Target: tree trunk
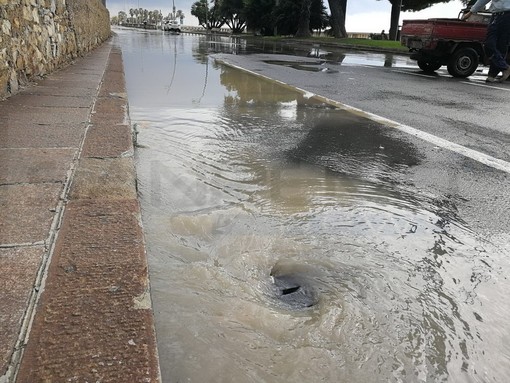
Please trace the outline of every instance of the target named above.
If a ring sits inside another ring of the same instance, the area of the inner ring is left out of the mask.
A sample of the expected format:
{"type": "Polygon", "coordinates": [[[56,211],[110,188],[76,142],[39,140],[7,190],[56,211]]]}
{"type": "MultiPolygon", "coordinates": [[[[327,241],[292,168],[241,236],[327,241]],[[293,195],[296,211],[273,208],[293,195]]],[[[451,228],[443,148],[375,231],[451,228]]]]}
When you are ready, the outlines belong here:
{"type": "Polygon", "coordinates": [[[311,37],[310,28],[310,12],[311,4],[312,0],[301,0],[302,2],[299,20],[298,23],[298,28],[295,37],[306,38],[311,37]]]}
{"type": "Polygon", "coordinates": [[[345,25],[345,21],[347,8],[347,0],[340,0],[340,4],[343,12],[343,22],[342,20],[343,25],[345,25]]]}
{"type": "Polygon", "coordinates": [[[341,4],[343,0],[328,0],[329,6],[331,12],[331,16],[330,21],[332,29],[333,35],[336,38],[343,38],[347,37],[347,33],[345,27],[345,15],[341,4]]]}
{"type": "Polygon", "coordinates": [[[401,6],[402,0],[390,0],[391,5],[392,3],[391,14],[391,20],[389,34],[389,38],[394,41],[398,39],[397,38],[400,14],[401,10],[401,6]]]}

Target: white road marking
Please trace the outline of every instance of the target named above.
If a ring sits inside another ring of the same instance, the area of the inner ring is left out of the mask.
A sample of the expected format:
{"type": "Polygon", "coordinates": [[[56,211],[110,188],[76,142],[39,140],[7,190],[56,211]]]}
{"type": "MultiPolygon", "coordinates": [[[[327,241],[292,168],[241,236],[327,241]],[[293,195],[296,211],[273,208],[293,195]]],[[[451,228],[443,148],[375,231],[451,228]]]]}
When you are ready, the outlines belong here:
{"type": "Polygon", "coordinates": [[[297,90],[298,91],[309,97],[313,94],[322,101],[339,108],[365,117],[382,124],[396,129],[423,140],[441,148],[446,149],[476,161],[488,166],[505,172],[510,174],[510,162],[505,161],[455,143],[412,127],[363,110],[331,99],[291,85],[286,83],[236,65],[230,63],[222,59],[215,59],[220,63],[252,74],[297,90]]]}
{"type": "Polygon", "coordinates": [[[436,79],[440,77],[441,76],[437,76],[424,74],[413,72],[401,70],[393,69],[392,72],[405,74],[420,77],[424,77],[430,79],[436,79]]]}
{"type": "MultiPolygon", "coordinates": [[[[421,139],[434,145],[454,152],[474,160],[491,167],[505,172],[510,174],[510,162],[505,161],[455,143],[431,134],[412,127],[377,115],[354,107],[342,104],[333,100],[329,100],[329,102],[343,109],[354,112],[358,114],[364,115],[374,121],[394,128],[413,136],[421,139]]],[[[318,97],[323,98],[322,96],[317,95],[318,97]]]]}
{"type": "MultiPolygon", "coordinates": [[[[467,81],[463,81],[462,83],[474,86],[501,90],[509,92],[510,90],[510,88],[497,86],[493,85],[487,85],[486,83],[472,82],[467,81]]],[[[492,84],[494,84],[493,82],[492,84]]]]}
{"type": "MultiPolygon", "coordinates": [[[[510,93],[510,88],[497,86],[496,83],[489,84],[485,83],[485,79],[478,79],[480,80],[475,79],[470,81],[461,81],[461,83],[469,85],[482,87],[496,89],[505,91],[510,93]]],[[[437,79],[444,76],[440,75],[436,76],[406,71],[404,70],[392,69],[392,72],[405,74],[410,75],[432,79],[437,79]]],[[[475,76],[480,77],[484,75],[477,73],[475,76]]]]}

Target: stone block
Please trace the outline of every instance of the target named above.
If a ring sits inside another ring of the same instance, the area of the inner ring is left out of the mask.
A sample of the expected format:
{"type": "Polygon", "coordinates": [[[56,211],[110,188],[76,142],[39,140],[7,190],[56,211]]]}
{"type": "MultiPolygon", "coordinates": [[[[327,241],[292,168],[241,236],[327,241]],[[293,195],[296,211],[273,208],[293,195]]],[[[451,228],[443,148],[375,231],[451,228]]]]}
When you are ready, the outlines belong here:
{"type": "Polygon", "coordinates": [[[45,250],[41,245],[35,247],[13,248],[0,249],[0,285],[0,324],[0,376],[5,375],[14,349],[18,340],[27,305],[33,291],[37,273],[41,264],[45,250]]]}
{"type": "Polygon", "coordinates": [[[76,154],[77,149],[63,149],[59,148],[43,149],[8,149],[0,150],[0,184],[44,183],[59,182],[63,183],[67,179],[67,175],[69,165],[76,154]]]}
{"type": "Polygon", "coordinates": [[[47,184],[41,185],[31,184],[17,184],[0,186],[0,244],[16,244],[39,243],[47,240],[50,229],[58,202],[63,189],[63,184],[47,184]]]}
{"type": "Polygon", "coordinates": [[[158,365],[153,327],[148,324],[153,323],[150,301],[146,258],[144,252],[143,235],[139,221],[139,206],[136,200],[123,201],[87,201],[71,202],[68,206],[48,273],[45,289],[41,297],[18,377],[18,382],[158,382],[158,365]]]}
{"type": "Polygon", "coordinates": [[[136,180],[135,171],[132,158],[109,158],[105,159],[89,158],[84,158],[80,160],[70,193],[70,198],[74,200],[84,200],[88,199],[97,200],[115,200],[136,199],[136,180]]]}

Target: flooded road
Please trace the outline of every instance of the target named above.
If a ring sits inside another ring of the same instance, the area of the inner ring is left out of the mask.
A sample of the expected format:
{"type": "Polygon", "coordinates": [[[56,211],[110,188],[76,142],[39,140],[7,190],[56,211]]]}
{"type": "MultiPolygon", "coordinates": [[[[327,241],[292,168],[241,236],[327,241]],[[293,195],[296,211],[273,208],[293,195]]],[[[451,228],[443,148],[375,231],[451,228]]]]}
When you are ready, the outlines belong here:
{"type": "Polygon", "coordinates": [[[175,36],[152,32],[118,30],[117,42],[122,46],[132,121],[137,128],[137,171],[147,245],[163,382],[504,382],[510,371],[510,333],[508,325],[510,282],[505,240],[488,239],[473,230],[450,197],[416,187],[407,177],[408,169],[420,166],[425,157],[422,149],[402,134],[364,117],[328,105],[311,95],[215,62],[208,53],[231,50],[240,41],[208,42],[205,36],[175,36]]]}

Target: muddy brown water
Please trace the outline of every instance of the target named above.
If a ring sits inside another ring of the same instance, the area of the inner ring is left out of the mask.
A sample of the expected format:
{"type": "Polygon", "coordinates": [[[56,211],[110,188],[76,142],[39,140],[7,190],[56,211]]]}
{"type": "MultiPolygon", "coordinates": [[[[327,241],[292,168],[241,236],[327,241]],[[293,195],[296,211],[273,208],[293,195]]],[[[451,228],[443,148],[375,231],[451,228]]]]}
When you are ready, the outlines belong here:
{"type": "Polygon", "coordinates": [[[238,40],[222,39],[211,42],[204,36],[169,35],[157,32],[118,30],[117,40],[122,46],[132,121],[138,130],[137,171],[147,245],[163,382],[504,382],[510,371],[509,354],[507,261],[502,244],[486,241],[470,229],[447,200],[424,191],[417,191],[401,180],[406,168],[421,163],[421,153],[411,144],[370,120],[333,108],[308,95],[215,62],[208,54],[218,50],[251,49],[238,40]]]}

